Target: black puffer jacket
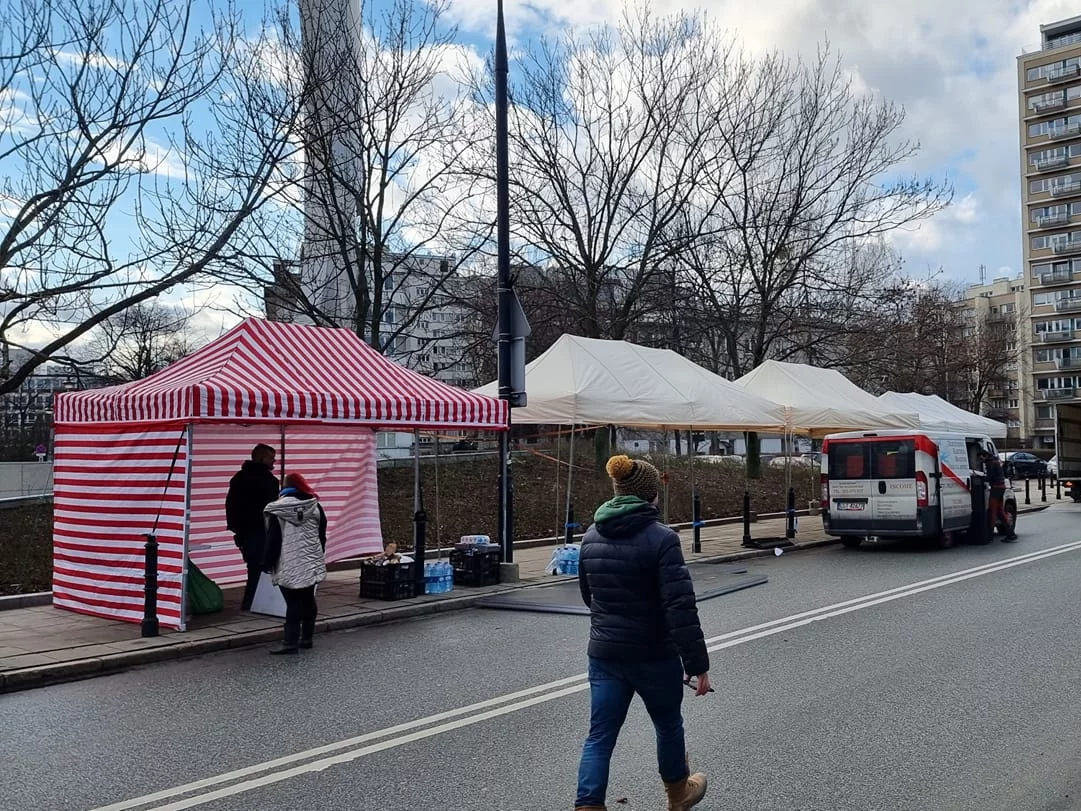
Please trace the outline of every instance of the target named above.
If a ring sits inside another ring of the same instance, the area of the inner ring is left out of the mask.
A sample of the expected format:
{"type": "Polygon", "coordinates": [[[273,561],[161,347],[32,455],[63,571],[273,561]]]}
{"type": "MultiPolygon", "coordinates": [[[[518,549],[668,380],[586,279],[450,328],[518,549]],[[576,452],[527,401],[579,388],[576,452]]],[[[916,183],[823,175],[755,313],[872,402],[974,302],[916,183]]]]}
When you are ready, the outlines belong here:
{"type": "Polygon", "coordinates": [[[244,462],[240,470],[231,478],[226,500],[226,518],[228,530],[240,538],[252,535],[262,536],[264,532],[263,509],[278,498],[279,484],[271,469],[264,464],[249,460],[244,462]]]}
{"type": "Polygon", "coordinates": [[[597,658],[631,660],[656,659],[678,654],[688,675],[698,675],[709,671],[709,659],[697,611],[693,584],[683,557],[678,534],[660,522],[657,508],[633,497],[619,497],[605,504],[597,512],[594,525],[586,532],[581,548],[579,578],[582,597],[591,610],[589,655],[597,658]]]}

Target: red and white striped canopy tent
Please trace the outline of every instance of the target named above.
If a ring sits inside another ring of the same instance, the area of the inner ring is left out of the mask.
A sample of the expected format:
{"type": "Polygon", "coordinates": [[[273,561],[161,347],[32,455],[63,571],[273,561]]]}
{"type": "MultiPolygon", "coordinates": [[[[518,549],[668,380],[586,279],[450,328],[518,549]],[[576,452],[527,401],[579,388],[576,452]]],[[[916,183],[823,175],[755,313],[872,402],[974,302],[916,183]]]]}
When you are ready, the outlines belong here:
{"type": "Polygon", "coordinates": [[[141,381],[103,389],[57,395],[56,408],[53,605],[71,610],[135,622],[142,618],[145,533],[155,532],[159,546],[159,616],[162,626],[183,630],[186,563],[189,558],[220,585],[243,581],[247,570],[225,526],[224,503],[229,479],[260,441],[277,449],[279,475],[288,469],[305,473],[328,513],[328,561],[341,560],[381,549],[374,430],[506,430],[506,403],[432,380],[389,361],[349,331],[249,319],[198,352],[141,381]]]}

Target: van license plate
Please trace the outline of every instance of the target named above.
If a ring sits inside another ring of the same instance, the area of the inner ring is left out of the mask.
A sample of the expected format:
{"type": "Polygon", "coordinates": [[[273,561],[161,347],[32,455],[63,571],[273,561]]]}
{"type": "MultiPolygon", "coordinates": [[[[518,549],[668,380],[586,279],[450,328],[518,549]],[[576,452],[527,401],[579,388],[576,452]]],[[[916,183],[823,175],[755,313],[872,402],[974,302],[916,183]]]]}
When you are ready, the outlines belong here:
{"type": "Polygon", "coordinates": [[[865,511],[866,504],[862,502],[838,502],[837,507],[839,511],[865,511]]]}

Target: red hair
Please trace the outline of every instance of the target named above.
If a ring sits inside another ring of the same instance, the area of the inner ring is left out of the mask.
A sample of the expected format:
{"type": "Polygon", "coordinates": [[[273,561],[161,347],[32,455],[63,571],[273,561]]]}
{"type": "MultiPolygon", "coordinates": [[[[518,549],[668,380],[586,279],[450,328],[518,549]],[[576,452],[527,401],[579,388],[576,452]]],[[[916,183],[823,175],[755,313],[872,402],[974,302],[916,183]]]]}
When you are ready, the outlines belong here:
{"type": "Polygon", "coordinates": [[[304,494],[316,497],[317,495],[305,478],[302,474],[291,472],[286,475],[284,482],[285,488],[292,487],[304,494]]]}

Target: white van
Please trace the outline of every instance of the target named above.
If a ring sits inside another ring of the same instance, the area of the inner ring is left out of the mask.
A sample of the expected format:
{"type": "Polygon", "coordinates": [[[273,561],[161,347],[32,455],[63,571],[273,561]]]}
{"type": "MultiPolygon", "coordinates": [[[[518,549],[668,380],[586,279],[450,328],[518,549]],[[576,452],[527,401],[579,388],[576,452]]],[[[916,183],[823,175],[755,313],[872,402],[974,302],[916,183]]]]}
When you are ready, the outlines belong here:
{"type": "MultiPolygon", "coordinates": [[[[985,505],[988,491],[978,454],[982,449],[996,456],[997,450],[988,436],[899,430],[837,433],[824,438],[821,457],[821,474],[823,525],[827,534],[841,538],[846,546],[857,547],[865,538],[929,538],[945,549],[970,530],[973,522],[973,485],[983,488],[985,505]]],[[[1009,480],[1003,505],[1012,529],[1016,525],[1017,503],[1009,480]]],[[[976,543],[990,541],[990,532],[983,538],[972,537],[976,543]]]]}

